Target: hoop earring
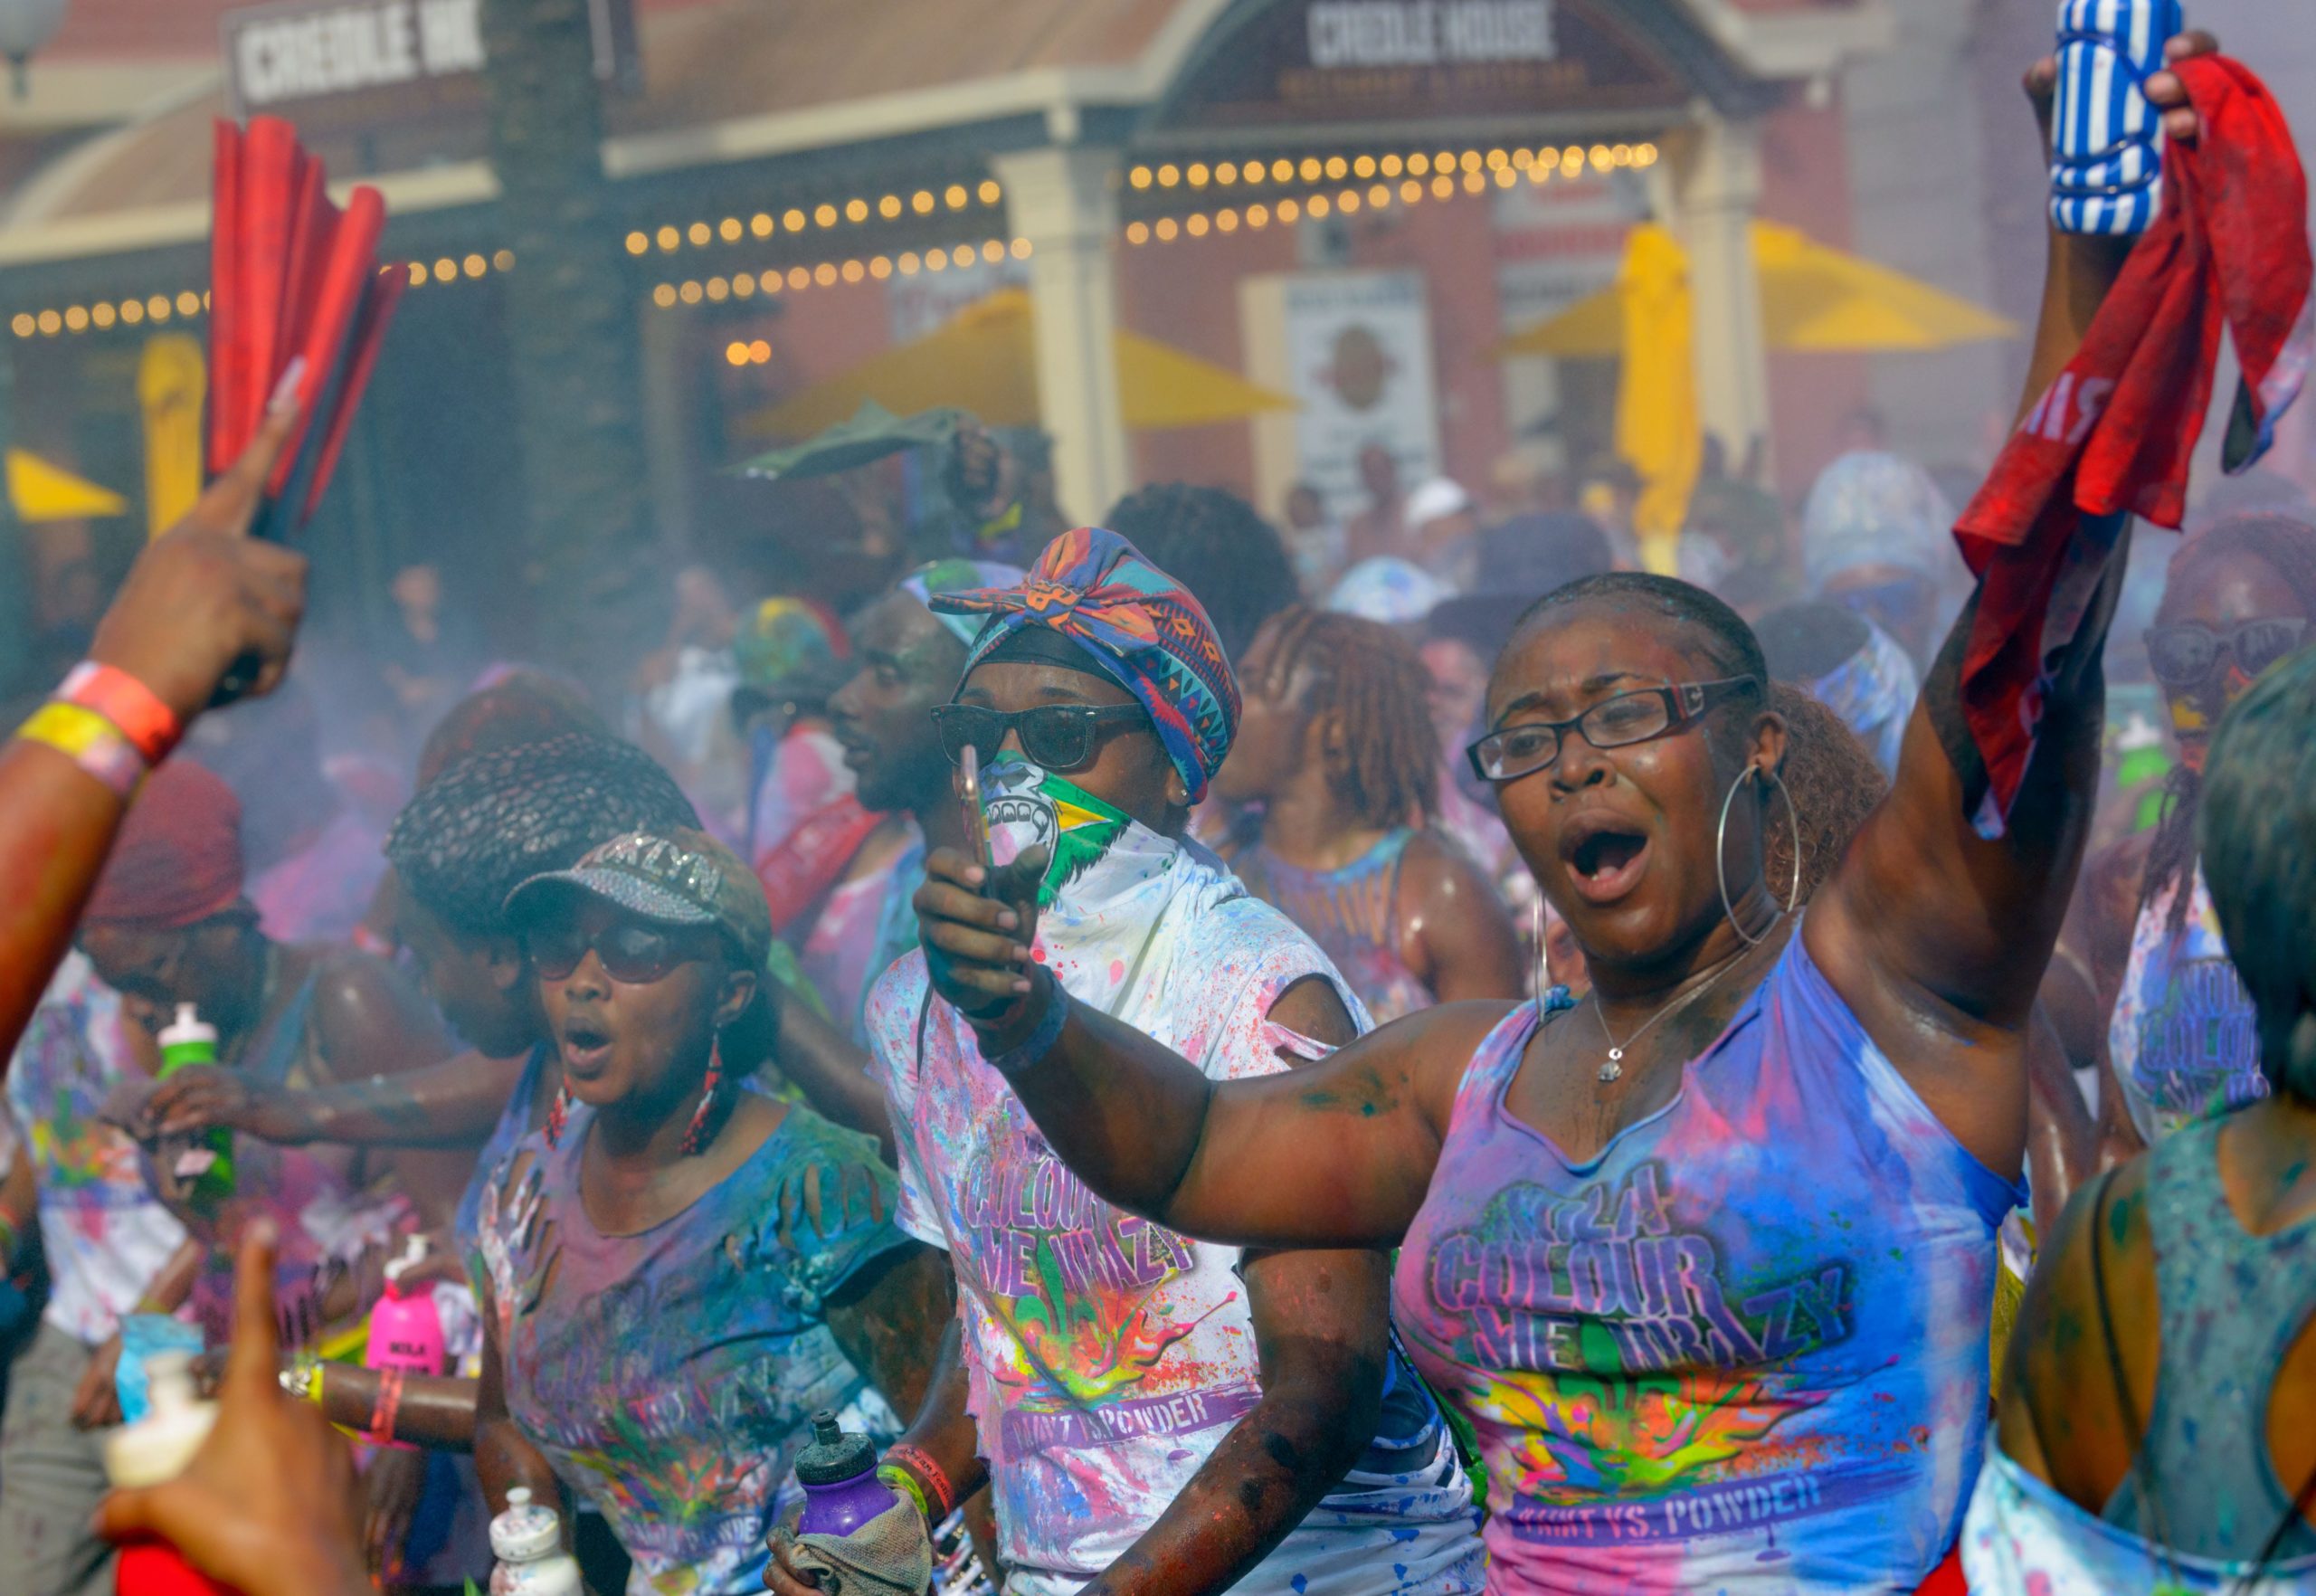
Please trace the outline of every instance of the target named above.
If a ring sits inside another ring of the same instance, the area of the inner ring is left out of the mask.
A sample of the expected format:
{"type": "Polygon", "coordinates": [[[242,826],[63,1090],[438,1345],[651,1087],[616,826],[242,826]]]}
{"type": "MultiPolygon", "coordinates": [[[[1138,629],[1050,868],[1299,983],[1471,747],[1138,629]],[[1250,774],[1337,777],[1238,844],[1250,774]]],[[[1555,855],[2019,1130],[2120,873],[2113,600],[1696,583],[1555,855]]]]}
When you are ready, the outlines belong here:
{"type": "Polygon", "coordinates": [[[704,1078],[701,1099],[688,1123],[679,1148],[679,1155],[694,1155],[702,1150],[712,1108],[717,1100],[721,1078],[720,1038],[712,1040],[709,1066],[704,1078]]]}
{"type": "MultiPolygon", "coordinates": [[[[1761,776],[1760,767],[1749,765],[1736,779],[1725,795],[1716,831],[1716,875],[1724,914],[1742,939],[1751,947],[1766,940],[1767,933],[1758,936],[1748,932],[1737,917],[1727,884],[1725,866],[1725,836],[1731,804],[1748,779],[1761,776]]],[[[1793,913],[1798,907],[1801,873],[1801,838],[1797,808],[1780,775],[1773,772],[1765,773],[1787,803],[1793,832],[1793,869],[1788,901],[1777,917],[1781,918],[1793,913]]]]}
{"type": "Polygon", "coordinates": [[[572,1103],[567,1081],[559,1086],[557,1093],[550,1106],[545,1126],[546,1138],[550,1148],[558,1147],[567,1122],[572,1103]]]}
{"type": "Polygon", "coordinates": [[[1541,1002],[1551,988],[1546,947],[1546,930],[1542,898],[1540,892],[1532,904],[1532,920],[1535,950],[1535,975],[1534,996],[1541,1002]]]}

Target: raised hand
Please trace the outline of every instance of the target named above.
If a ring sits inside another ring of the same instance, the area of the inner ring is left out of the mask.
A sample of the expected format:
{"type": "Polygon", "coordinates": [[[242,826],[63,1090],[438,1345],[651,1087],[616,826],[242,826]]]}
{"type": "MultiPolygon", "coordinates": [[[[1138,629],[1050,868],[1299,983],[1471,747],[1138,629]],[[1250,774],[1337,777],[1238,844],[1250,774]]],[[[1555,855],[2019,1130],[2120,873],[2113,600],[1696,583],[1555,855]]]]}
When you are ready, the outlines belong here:
{"type": "Polygon", "coordinates": [[[1030,849],[1007,866],[990,869],[956,850],[935,849],[926,860],[926,879],[914,898],[933,989],[985,1032],[1028,1031],[1034,1024],[1030,947],[1035,936],[1038,888],[1049,860],[1049,849],[1030,849]]]}
{"type": "Polygon", "coordinates": [[[184,518],[141,552],[96,631],[89,658],[123,670],[147,687],[185,722],[212,704],[223,681],[242,660],[253,667],[250,692],[269,692],[284,672],[305,601],[306,561],[287,548],[245,536],[261,502],[263,484],[297,422],[296,384],[304,366],[299,359],[286,373],[251,444],[226,472],[211,484],[184,518]]]}

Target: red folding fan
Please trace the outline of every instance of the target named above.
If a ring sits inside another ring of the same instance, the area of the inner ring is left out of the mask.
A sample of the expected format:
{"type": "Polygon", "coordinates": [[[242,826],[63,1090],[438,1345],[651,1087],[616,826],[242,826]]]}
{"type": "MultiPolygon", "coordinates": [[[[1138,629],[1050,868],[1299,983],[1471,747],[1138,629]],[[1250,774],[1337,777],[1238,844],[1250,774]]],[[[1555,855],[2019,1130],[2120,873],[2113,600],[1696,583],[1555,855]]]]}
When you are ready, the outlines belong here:
{"type": "Polygon", "coordinates": [[[375,188],[356,187],[342,212],[327,195],[322,164],[299,147],[292,126],[278,118],[256,117],[244,129],[228,120],[216,123],[210,304],[210,379],[206,461],[212,476],[225,470],[253,437],[270,395],[294,358],[304,357],[298,429],[275,466],[255,530],[261,535],[287,536],[306,525],[323,495],[407,274],[399,264],[382,269],[376,256],[384,223],[384,204],[375,188]]]}

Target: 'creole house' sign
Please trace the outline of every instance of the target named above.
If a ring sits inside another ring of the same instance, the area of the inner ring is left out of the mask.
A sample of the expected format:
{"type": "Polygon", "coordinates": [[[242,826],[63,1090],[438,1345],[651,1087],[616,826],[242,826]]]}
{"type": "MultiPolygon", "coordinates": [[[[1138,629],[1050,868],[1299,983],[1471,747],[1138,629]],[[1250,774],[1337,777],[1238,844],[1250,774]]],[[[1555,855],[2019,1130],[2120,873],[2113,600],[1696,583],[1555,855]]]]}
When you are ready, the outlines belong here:
{"type": "Polygon", "coordinates": [[[1219,31],[1172,99],[1168,121],[1210,128],[1310,122],[1390,122],[1422,119],[1465,119],[1678,107],[1693,90],[1653,33],[1630,14],[1662,12],[1661,0],[1281,0],[1277,5],[1246,8],[1243,22],[1219,31]]]}

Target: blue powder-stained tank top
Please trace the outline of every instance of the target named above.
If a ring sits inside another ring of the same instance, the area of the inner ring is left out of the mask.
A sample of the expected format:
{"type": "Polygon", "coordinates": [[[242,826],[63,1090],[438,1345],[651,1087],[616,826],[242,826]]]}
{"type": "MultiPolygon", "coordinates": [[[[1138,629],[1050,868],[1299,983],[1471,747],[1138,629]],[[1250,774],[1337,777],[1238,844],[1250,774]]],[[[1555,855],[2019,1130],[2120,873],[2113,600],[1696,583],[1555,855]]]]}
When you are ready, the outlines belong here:
{"type": "Polygon", "coordinates": [[[1982,1452],[1989,1385],[1988,1342],[1998,1224],[2024,1193],[1968,1154],[1906,1083],[1813,964],[1799,933],[1713,1046],[1688,1064],[1675,1098],[1580,1164],[1504,1108],[1504,1092],[1539,1022],[1537,1004],[1521,1005],[1491,1032],[1466,1069],[1434,1182],[1395,1266],[1394,1316],[1419,1369],[1473,1424],[1489,1475],[1491,1592],[1913,1591],[1951,1543],[1982,1452]]]}
{"type": "Polygon", "coordinates": [[[2199,865],[2194,873],[2186,919],[2175,933],[2170,920],[2178,885],[2176,881],[2146,905],[2139,915],[2108,1037],[2113,1072],[2135,1126],[2150,1147],[2187,1123],[2255,1101],[2270,1090],[2259,1065],[2255,1009],[2229,958],[2199,865]]]}

